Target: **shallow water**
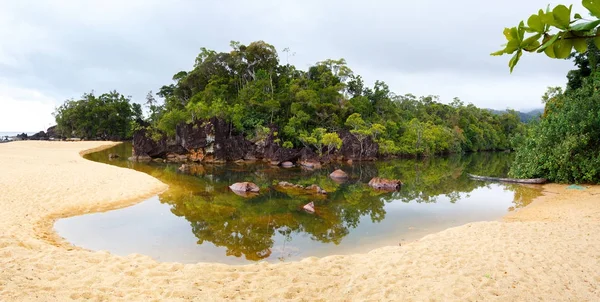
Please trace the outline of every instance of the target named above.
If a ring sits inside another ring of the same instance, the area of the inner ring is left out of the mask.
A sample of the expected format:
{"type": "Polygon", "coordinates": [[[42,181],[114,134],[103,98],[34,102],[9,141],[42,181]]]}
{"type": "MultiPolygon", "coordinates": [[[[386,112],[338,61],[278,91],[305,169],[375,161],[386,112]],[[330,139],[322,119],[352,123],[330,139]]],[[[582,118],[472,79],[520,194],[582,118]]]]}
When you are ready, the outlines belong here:
{"type": "Polygon", "coordinates": [[[92,250],[106,250],[119,255],[138,253],[148,255],[160,261],[174,261],[186,263],[211,262],[242,264],[260,260],[273,262],[295,260],[306,257],[367,252],[375,248],[417,239],[427,234],[469,222],[498,219],[509,211],[525,206],[541,193],[539,188],[516,185],[489,183],[471,180],[466,177],[466,172],[482,175],[503,176],[507,173],[513,156],[507,153],[484,153],[424,160],[398,160],[348,165],[339,164],[312,171],[299,168],[284,169],[263,164],[234,164],[198,166],[191,174],[179,173],[178,165],[133,163],[126,160],[131,153],[131,144],[123,144],[113,148],[88,155],[88,159],[142,171],[155,177],[171,186],[165,193],[133,206],[103,213],[90,214],[57,220],[55,227],[59,234],[75,245],[92,250]],[[401,179],[405,184],[399,192],[386,193],[373,190],[365,184],[374,176],[401,179]],[[261,193],[256,196],[246,197],[239,196],[228,190],[228,185],[241,181],[252,181],[261,187],[261,193]],[[276,185],[280,180],[306,185],[317,184],[329,192],[328,196],[319,196],[298,190],[282,189],[276,185]],[[327,177],[334,168],[341,168],[350,175],[349,181],[339,184],[327,177]],[[311,201],[315,202],[316,214],[310,214],[302,210],[302,206],[311,201]],[[109,152],[122,155],[118,160],[108,160],[109,152]]]}

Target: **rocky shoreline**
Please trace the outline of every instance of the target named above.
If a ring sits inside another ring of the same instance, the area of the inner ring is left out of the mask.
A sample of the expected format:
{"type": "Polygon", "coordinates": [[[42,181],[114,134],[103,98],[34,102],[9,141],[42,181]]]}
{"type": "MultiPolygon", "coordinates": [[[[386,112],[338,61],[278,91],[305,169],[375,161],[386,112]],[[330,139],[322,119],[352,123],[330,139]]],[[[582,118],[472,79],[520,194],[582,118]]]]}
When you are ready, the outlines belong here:
{"type": "Polygon", "coordinates": [[[261,160],[276,165],[287,165],[296,163],[306,167],[312,167],[338,161],[373,160],[378,158],[379,145],[370,138],[365,139],[362,143],[352,134],[348,131],[339,131],[338,135],[342,140],[342,147],[329,153],[325,151],[320,155],[308,147],[299,148],[285,148],[280,145],[277,137],[278,129],[272,126],[267,137],[256,141],[251,141],[240,135],[236,135],[231,124],[216,118],[205,121],[200,121],[190,124],[181,124],[177,126],[175,139],[170,139],[162,133],[158,139],[143,127],[135,132],[133,136],[133,155],[129,160],[136,161],[160,161],[182,163],[188,162],[209,163],[219,163],[239,161],[254,161],[261,160]]]}

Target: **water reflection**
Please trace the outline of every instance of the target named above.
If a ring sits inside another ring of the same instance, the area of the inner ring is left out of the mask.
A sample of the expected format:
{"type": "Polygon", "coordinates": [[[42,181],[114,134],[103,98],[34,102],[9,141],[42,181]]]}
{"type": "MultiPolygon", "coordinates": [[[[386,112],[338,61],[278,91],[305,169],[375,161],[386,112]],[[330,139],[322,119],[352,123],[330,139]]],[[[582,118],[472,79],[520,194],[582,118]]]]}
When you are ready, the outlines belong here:
{"type": "MultiPolygon", "coordinates": [[[[465,172],[483,175],[501,176],[507,174],[513,155],[504,153],[484,153],[423,160],[399,160],[328,167],[311,171],[300,168],[282,169],[264,164],[232,164],[195,166],[187,175],[178,171],[178,165],[133,163],[125,160],[131,154],[131,144],[123,144],[111,149],[87,155],[88,159],[145,172],[168,184],[170,189],[158,197],[161,204],[167,205],[171,213],[186,220],[190,226],[198,247],[189,247],[191,253],[216,253],[220,255],[193,257],[186,260],[176,256],[169,260],[196,262],[200,260],[228,262],[221,253],[250,261],[295,259],[304,256],[351,252],[384,243],[391,238],[396,241],[412,236],[406,232],[416,228],[423,232],[473,221],[498,218],[508,211],[524,206],[541,193],[536,187],[492,184],[468,179],[465,172]],[[375,176],[402,180],[405,184],[399,192],[374,191],[365,184],[375,176]],[[252,181],[261,188],[261,193],[254,196],[238,196],[228,189],[229,184],[241,181],[252,181]],[[327,195],[310,194],[303,190],[283,189],[276,185],[281,180],[305,186],[315,184],[328,191],[327,195]],[[340,168],[349,174],[349,180],[339,184],[327,177],[332,170],[340,168]],[[302,210],[302,206],[311,201],[315,204],[316,214],[310,214],[302,210]],[[108,161],[108,153],[117,153],[121,158],[108,161]],[[344,249],[334,250],[337,245],[343,245],[344,249]]],[[[163,207],[144,212],[140,206],[104,213],[66,219],[57,224],[58,232],[73,243],[79,244],[68,235],[79,231],[79,237],[85,237],[86,216],[88,227],[96,227],[106,220],[134,220],[138,218],[109,217],[113,212],[131,211],[133,215],[153,215],[154,211],[164,211],[163,207]]],[[[140,251],[138,246],[126,251],[151,254],[162,249],[170,251],[154,257],[163,259],[176,248],[153,244],[153,251],[140,251]]],[[[83,247],[96,248],[97,242],[85,242],[83,247]]],[[[187,236],[178,231],[167,236],[187,236]]],[[[95,236],[101,236],[102,230],[95,229],[95,236]]],[[[138,231],[136,240],[144,240],[138,231]]],[[[121,226],[118,232],[127,233],[121,226]]],[[[170,226],[180,225],[174,222],[170,226]]]]}

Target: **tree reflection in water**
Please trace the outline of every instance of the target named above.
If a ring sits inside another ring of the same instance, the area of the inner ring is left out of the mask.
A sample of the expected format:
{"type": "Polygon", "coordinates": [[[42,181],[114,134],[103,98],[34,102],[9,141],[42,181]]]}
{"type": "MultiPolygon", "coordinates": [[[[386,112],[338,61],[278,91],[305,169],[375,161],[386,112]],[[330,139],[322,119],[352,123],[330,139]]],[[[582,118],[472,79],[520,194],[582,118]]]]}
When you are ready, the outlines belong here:
{"type": "MultiPolygon", "coordinates": [[[[108,153],[119,153],[122,159],[127,158],[131,152],[131,144],[123,144],[111,149],[87,155],[86,158],[144,172],[157,178],[169,185],[169,190],[159,196],[161,203],[170,204],[172,213],[189,221],[199,244],[210,242],[216,246],[225,247],[228,255],[245,258],[252,261],[262,260],[275,254],[284,258],[297,252],[294,247],[285,246],[295,236],[309,236],[312,240],[336,245],[367,217],[374,223],[383,221],[386,215],[385,204],[392,202],[434,203],[442,196],[449,199],[452,203],[457,202],[463,194],[488,185],[488,183],[467,179],[465,172],[482,175],[502,176],[507,174],[513,155],[505,153],[482,153],[459,156],[428,158],[424,160],[406,159],[375,162],[356,163],[352,165],[336,164],[331,167],[312,171],[299,168],[283,169],[262,164],[234,164],[197,166],[187,174],[179,173],[177,165],[148,163],[134,163],[124,160],[108,160],[108,153]],[[376,191],[367,186],[368,181],[375,176],[393,179],[401,179],[404,184],[401,190],[396,192],[376,191]],[[229,184],[242,181],[252,181],[261,187],[260,194],[246,197],[238,196],[228,189],[229,184]],[[326,196],[309,193],[305,190],[283,189],[276,185],[280,180],[303,185],[316,184],[328,192],[326,196]],[[331,170],[341,168],[349,174],[348,182],[336,183],[327,176],[331,170]],[[315,203],[316,213],[310,214],[302,210],[302,206],[311,201],[315,203]],[[285,237],[284,245],[274,249],[275,236],[285,237]]],[[[518,185],[506,185],[504,189],[514,191],[514,204],[510,210],[525,206],[534,198],[540,195],[540,190],[518,185]]]]}

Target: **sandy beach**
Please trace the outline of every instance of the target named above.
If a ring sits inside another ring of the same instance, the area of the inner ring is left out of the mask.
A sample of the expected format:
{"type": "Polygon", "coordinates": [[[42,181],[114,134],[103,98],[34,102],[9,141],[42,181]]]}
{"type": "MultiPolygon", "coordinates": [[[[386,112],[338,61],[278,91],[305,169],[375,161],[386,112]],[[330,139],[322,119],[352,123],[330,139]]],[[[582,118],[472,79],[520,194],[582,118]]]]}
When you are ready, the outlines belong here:
{"type": "Polygon", "coordinates": [[[275,264],[260,263],[243,266],[233,266],[205,263],[194,264],[160,263],[142,254],[119,257],[103,251],[95,252],[73,247],[53,232],[54,219],[83,213],[109,210],[134,204],[165,190],[166,185],[148,175],[135,171],[88,161],[81,157],[82,152],[112,146],[105,142],[27,142],[0,143],[0,301],[62,301],[67,300],[120,301],[234,300],[369,301],[383,300],[400,301],[466,301],[524,301],[533,300],[556,301],[600,301],[600,187],[596,186],[581,190],[569,190],[563,185],[544,185],[544,194],[528,206],[497,221],[472,223],[433,234],[412,243],[381,248],[365,254],[308,258],[298,262],[275,264]]]}

